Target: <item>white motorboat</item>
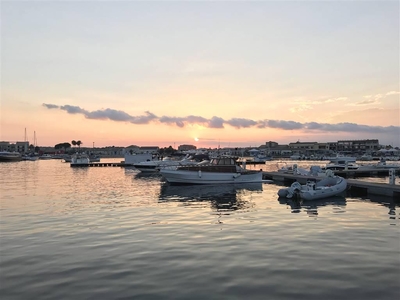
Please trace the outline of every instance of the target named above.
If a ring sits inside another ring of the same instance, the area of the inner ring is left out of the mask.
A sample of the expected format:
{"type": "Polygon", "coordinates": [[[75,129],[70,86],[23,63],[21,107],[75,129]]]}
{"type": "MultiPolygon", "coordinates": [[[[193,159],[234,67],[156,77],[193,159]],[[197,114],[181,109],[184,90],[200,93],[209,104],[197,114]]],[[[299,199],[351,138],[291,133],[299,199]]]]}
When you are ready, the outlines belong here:
{"type": "Polygon", "coordinates": [[[396,163],[388,163],[384,160],[382,160],[375,164],[371,164],[361,165],[359,168],[359,170],[367,170],[384,169],[400,169],[400,164],[396,163]]]}
{"type": "Polygon", "coordinates": [[[298,197],[304,200],[316,200],[330,197],[338,195],[344,192],[347,188],[347,181],[343,178],[339,176],[335,176],[332,171],[327,170],[326,173],[326,177],[319,181],[318,182],[312,181],[307,182],[307,184],[303,185],[296,181],[290,187],[278,190],[278,197],[284,197],[289,198],[298,197]]]}
{"type": "Polygon", "coordinates": [[[22,159],[21,153],[17,152],[1,151],[0,154],[0,161],[6,162],[15,161],[21,161],[22,159]]]}
{"type": "Polygon", "coordinates": [[[151,161],[152,159],[152,154],[146,153],[137,154],[133,153],[132,154],[128,152],[124,154],[124,159],[123,164],[127,166],[132,166],[137,163],[147,161],[151,161]]]}
{"type": "Polygon", "coordinates": [[[185,165],[196,164],[197,162],[193,160],[192,160],[188,157],[186,157],[181,160],[174,160],[169,157],[166,157],[161,160],[157,160],[145,161],[133,164],[133,166],[137,169],[142,172],[157,172],[161,169],[166,167],[181,166],[185,165]]]}
{"type": "Polygon", "coordinates": [[[287,166],[286,162],[285,165],[279,168],[279,164],[277,164],[278,168],[278,172],[281,173],[293,174],[298,175],[309,175],[309,171],[303,168],[299,168],[296,163],[291,166],[287,166]]]}
{"type": "Polygon", "coordinates": [[[38,157],[40,158],[38,159],[43,160],[49,160],[53,158],[52,155],[48,154],[44,154],[38,157]]]}
{"type": "Polygon", "coordinates": [[[73,167],[85,167],[89,166],[90,162],[90,160],[88,155],[84,153],[75,153],[71,158],[70,166],[73,167]]]}
{"type": "Polygon", "coordinates": [[[194,165],[179,166],[172,168],[162,168],[160,172],[166,180],[168,182],[172,184],[216,184],[221,183],[225,184],[238,183],[253,183],[262,182],[262,171],[246,170],[235,163],[235,159],[232,157],[218,157],[213,159],[208,163],[201,163],[194,165]]]}
{"type": "Polygon", "coordinates": [[[326,165],[323,169],[328,170],[336,171],[351,170],[355,170],[359,169],[359,165],[355,163],[349,162],[342,162],[338,163],[330,163],[326,165]]]}

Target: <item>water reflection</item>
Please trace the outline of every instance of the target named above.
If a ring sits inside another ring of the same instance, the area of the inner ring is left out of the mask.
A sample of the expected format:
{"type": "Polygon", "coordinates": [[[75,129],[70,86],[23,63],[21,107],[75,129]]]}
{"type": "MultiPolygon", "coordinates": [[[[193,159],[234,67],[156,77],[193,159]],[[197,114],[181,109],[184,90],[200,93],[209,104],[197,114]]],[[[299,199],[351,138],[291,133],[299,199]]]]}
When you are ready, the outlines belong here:
{"type": "MultiPolygon", "coordinates": [[[[390,197],[378,195],[370,195],[367,197],[362,197],[358,199],[363,200],[367,202],[375,203],[378,205],[385,207],[389,209],[388,213],[390,221],[391,220],[396,220],[396,208],[397,206],[397,211],[399,211],[400,203],[400,202],[396,201],[390,197]]],[[[400,213],[397,213],[399,215],[397,219],[400,219],[400,213]]],[[[392,225],[397,225],[394,223],[392,223],[392,225]]],[[[357,199],[357,198],[358,197],[354,198],[357,199]]]]}
{"type": "Polygon", "coordinates": [[[283,197],[279,197],[278,200],[280,204],[290,206],[292,213],[299,213],[304,210],[308,215],[313,216],[318,216],[318,207],[332,206],[335,213],[340,213],[345,212],[344,208],[346,205],[346,198],[341,196],[336,196],[318,200],[306,201],[294,199],[290,199],[283,197]]]}
{"type": "Polygon", "coordinates": [[[184,202],[188,204],[194,204],[200,202],[211,202],[211,208],[220,211],[229,211],[246,209],[252,206],[248,198],[249,195],[254,192],[262,192],[262,183],[232,185],[234,184],[210,185],[184,185],[178,186],[169,184],[165,182],[161,184],[161,189],[159,198],[159,202],[184,202]]]}

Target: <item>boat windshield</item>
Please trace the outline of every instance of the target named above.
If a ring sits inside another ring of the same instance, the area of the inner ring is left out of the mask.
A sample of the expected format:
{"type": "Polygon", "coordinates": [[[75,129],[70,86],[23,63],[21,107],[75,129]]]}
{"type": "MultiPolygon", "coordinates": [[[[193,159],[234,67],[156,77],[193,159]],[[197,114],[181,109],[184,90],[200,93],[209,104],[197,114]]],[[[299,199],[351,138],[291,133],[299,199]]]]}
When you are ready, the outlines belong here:
{"type": "Polygon", "coordinates": [[[213,165],[233,165],[235,164],[233,159],[231,158],[216,158],[211,161],[212,166],[213,165]]]}

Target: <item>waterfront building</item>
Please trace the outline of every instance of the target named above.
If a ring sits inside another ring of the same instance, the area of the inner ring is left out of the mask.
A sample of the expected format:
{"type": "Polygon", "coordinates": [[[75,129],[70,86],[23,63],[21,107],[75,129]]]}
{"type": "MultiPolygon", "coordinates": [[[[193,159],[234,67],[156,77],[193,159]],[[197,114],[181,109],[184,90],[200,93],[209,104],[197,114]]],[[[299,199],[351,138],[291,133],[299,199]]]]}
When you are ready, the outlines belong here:
{"type": "Polygon", "coordinates": [[[319,150],[317,142],[302,142],[298,141],[294,143],[289,143],[289,148],[290,150],[298,152],[299,151],[315,151],[319,150]]]}
{"type": "Polygon", "coordinates": [[[367,152],[370,153],[379,150],[380,147],[378,139],[367,139],[365,140],[339,140],[337,143],[337,152],[341,152],[365,153],[367,152]]]}
{"type": "Polygon", "coordinates": [[[29,142],[27,141],[21,142],[11,143],[7,141],[1,141],[0,144],[0,151],[18,152],[21,153],[27,153],[29,149],[29,142]]]}
{"type": "Polygon", "coordinates": [[[184,151],[195,150],[198,148],[194,145],[183,144],[183,145],[178,146],[178,151],[184,151]]]}
{"type": "Polygon", "coordinates": [[[160,148],[157,146],[143,146],[145,147],[140,147],[140,149],[139,149],[141,153],[149,153],[154,154],[158,153],[158,152],[160,148]]]}

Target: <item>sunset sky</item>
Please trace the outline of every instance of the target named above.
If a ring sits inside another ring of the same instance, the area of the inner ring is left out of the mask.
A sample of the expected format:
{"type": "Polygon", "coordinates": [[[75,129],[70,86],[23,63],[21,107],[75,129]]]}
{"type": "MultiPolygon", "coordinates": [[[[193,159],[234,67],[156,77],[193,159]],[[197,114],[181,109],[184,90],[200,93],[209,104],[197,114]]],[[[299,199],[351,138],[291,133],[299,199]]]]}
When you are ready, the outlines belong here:
{"type": "Polygon", "coordinates": [[[341,139],[379,139],[381,144],[400,146],[399,1],[138,1],[5,1],[1,0],[1,124],[0,141],[24,141],[25,128],[32,144],[35,131],[39,146],[53,146],[58,143],[81,139],[83,146],[126,146],[134,144],[141,146],[177,146],[181,144],[193,144],[199,147],[254,147],[273,140],[281,144],[298,141],[332,142],[341,139]]]}

